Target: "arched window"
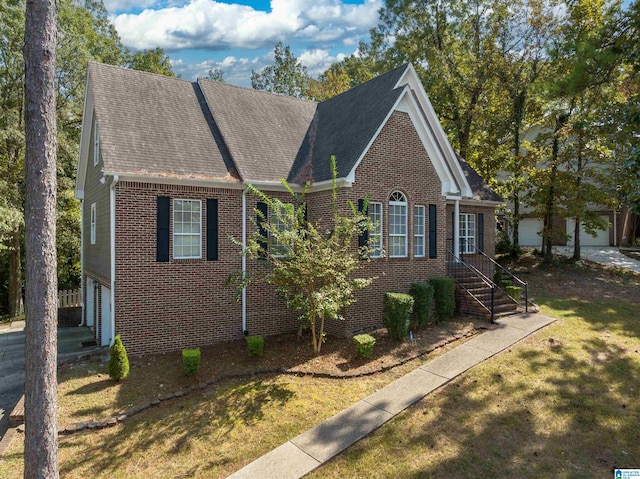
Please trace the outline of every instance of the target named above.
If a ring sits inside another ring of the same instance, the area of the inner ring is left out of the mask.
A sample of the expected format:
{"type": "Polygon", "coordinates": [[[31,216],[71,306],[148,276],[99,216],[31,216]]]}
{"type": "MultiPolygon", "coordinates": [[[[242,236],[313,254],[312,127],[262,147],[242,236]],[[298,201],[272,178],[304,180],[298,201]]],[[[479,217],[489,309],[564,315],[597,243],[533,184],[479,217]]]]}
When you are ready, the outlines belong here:
{"type": "Polygon", "coordinates": [[[389,239],[390,257],[406,257],[408,247],[407,243],[408,239],[407,231],[408,227],[407,216],[407,198],[402,192],[396,191],[389,196],[389,239]]]}

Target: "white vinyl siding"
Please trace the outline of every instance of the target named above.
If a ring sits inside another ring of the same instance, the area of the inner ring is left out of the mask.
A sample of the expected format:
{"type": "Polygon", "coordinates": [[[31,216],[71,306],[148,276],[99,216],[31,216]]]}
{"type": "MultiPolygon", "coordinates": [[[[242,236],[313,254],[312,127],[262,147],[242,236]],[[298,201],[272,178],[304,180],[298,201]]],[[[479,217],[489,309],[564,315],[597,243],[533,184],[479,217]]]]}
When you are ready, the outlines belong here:
{"type": "Polygon", "coordinates": [[[371,253],[370,258],[380,258],[382,255],[382,250],[383,246],[382,241],[382,228],[383,222],[382,203],[370,202],[368,206],[369,217],[374,226],[374,227],[369,234],[369,244],[371,253]]]}
{"type": "Polygon", "coordinates": [[[90,241],[91,245],[96,244],[96,219],[97,221],[96,214],[97,214],[96,209],[96,204],[95,202],[91,204],[90,215],[90,241]]]}
{"type": "Polygon", "coordinates": [[[94,138],[93,165],[95,166],[99,163],[100,143],[99,138],[97,121],[94,115],[94,129],[93,134],[94,138]]]}
{"type": "Polygon", "coordinates": [[[198,259],[202,258],[202,227],[201,200],[177,199],[173,199],[173,259],[198,259]]]}
{"type": "Polygon", "coordinates": [[[471,254],[476,252],[476,225],[475,214],[461,213],[459,222],[460,226],[459,228],[460,236],[460,253],[471,254]]]}
{"type": "Polygon", "coordinates": [[[421,205],[414,205],[414,223],[413,227],[414,231],[414,257],[425,257],[425,207],[421,205]]]}
{"type": "Polygon", "coordinates": [[[395,192],[391,194],[389,204],[389,246],[391,258],[407,257],[408,240],[407,201],[405,195],[399,192],[395,192]]]}

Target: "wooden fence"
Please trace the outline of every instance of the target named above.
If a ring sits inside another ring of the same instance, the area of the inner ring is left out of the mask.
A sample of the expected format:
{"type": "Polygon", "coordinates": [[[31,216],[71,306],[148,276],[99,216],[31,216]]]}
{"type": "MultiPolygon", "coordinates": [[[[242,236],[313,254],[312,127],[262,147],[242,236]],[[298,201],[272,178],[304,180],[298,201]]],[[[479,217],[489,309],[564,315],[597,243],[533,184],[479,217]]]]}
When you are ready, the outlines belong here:
{"type": "Polygon", "coordinates": [[[58,291],[58,307],[63,308],[80,307],[82,303],[81,292],[80,288],[73,290],[62,290],[58,291]]]}

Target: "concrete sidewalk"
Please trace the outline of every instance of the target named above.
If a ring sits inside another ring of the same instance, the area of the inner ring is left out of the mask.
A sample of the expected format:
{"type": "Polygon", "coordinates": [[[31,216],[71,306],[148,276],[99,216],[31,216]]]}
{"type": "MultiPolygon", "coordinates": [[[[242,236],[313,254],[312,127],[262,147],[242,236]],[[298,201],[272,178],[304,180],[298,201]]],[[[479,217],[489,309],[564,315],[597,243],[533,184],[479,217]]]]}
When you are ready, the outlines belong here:
{"type": "Polygon", "coordinates": [[[498,328],[486,332],[434,359],[365,398],[319,425],[303,433],[249,464],[229,477],[233,478],[298,479],[321,465],[385,423],[408,407],[467,370],[516,343],[539,329],[552,323],[555,319],[537,314],[523,314],[497,319],[498,328]]]}

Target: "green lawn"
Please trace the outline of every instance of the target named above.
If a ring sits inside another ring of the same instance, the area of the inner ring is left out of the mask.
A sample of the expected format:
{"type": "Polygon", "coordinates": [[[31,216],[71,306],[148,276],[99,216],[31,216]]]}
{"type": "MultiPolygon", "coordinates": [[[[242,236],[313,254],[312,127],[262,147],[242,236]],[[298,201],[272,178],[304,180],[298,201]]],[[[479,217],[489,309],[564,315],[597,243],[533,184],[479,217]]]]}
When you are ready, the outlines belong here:
{"type": "MultiPolygon", "coordinates": [[[[542,313],[559,318],[556,323],[468,372],[414,406],[310,476],[314,477],[450,478],[541,477],[610,478],[614,467],[640,468],[640,275],[623,275],[587,265],[560,264],[545,269],[530,261],[518,266],[526,271],[534,300],[542,306],[542,313]]],[[[149,409],[112,429],[60,437],[60,477],[71,478],[101,477],[126,478],[224,477],[428,360],[424,357],[383,374],[354,379],[335,380],[273,375],[230,380],[190,396],[149,409]]],[[[109,413],[117,405],[128,405],[136,382],[105,386],[90,364],[68,371],[61,384],[61,417],[73,420],[109,413]],[[93,397],[97,395],[104,399],[104,405],[93,397]]],[[[22,478],[22,446],[17,439],[0,463],[0,478],[22,478]]],[[[162,377],[145,376],[148,383],[171,383],[171,370],[162,377]]]]}
{"type": "Polygon", "coordinates": [[[613,478],[613,468],[640,468],[640,282],[639,275],[613,273],[597,266],[563,263],[544,268],[530,262],[527,266],[531,273],[523,276],[530,282],[532,295],[544,314],[558,318],[557,322],[496,357],[480,365],[417,404],[312,474],[313,478],[335,477],[472,478],[516,477],[523,478],[561,477],[574,478],[613,478]]]}

